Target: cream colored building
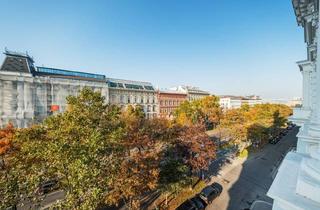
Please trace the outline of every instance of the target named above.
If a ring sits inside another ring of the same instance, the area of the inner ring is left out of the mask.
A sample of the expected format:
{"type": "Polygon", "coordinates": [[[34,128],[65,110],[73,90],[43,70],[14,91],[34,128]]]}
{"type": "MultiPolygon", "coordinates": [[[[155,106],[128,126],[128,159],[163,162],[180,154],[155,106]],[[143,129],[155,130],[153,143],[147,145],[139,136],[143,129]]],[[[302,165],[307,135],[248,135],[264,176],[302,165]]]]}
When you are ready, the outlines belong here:
{"type": "Polygon", "coordinates": [[[301,127],[297,135],[298,141],[296,151],[292,151],[287,154],[282,162],[277,175],[268,192],[268,196],[274,199],[273,208],[275,210],[320,210],[320,47],[319,8],[319,0],[293,0],[293,5],[298,25],[304,28],[304,35],[307,48],[307,59],[302,61],[297,62],[299,69],[302,74],[303,98],[302,108],[294,109],[294,114],[290,119],[301,127]]]}
{"type": "Polygon", "coordinates": [[[253,106],[257,104],[261,104],[262,102],[261,98],[258,96],[247,96],[245,97],[241,96],[223,95],[221,96],[219,96],[219,101],[220,107],[224,109],[225,110],[232,109],[241,108],[241,106],[246,104],[250,106],[253,106]]]}
{"type": "Polygon", "coordinates": [[[151,83],[148,82],[144,82],[127,80],[108,78],[107,81],[109,89],[109,99],[111,104],[115,104],[120,106],[124,108],[128,105],[138,105],[142,106],[147,118],[152,118],[157,117],[158,113],[158,104],[156,91],[151,83]]]}

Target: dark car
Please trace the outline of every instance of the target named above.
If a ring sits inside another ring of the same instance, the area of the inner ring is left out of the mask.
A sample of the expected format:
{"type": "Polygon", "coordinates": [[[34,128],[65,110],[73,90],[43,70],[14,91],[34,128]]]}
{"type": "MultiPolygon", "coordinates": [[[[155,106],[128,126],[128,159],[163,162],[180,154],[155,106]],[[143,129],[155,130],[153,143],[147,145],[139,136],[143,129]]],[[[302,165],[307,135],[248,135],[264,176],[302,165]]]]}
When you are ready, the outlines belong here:
{"type": "Polygon", "coordinates": [[[200,198],[199,196],[194,196],[196,197],[189,199],[196,205],[197,209],[198,210],[203,210],[205,209],[207,205],[205,201],[200,198]]]}
{"type": "Polygon", "coordinates": [[[204,201],[198,196],[196,196],[192,198],[187,200],[183,203],[177,208],[175,209],[178,210],[203,210],[205,209],[207,205],[205,201],[204,201]]]}
{"type": "Polygon", "coordinates": [[[215,182],[212,184],[210,185],[219,191],[219,194],[221,194],[223,190],[222,184],[221,186],[219,183],[215,182]]]}
{"type": "Polygon", "coordinates": [[[270,145],[271,144],[275,144],[279,142],[281,138],[280,136],[276,136],[276,137],[269,140],[270,145]]]}
{"type": "Polygon", "coordinates": [[[284,131],[281,131],[280,135],[284,136],[289,132],[286,130],[282,130],[284,131]]]}
{"type": "Polygon", "coordinates": [[[58,189],[59,188],[58,181],[59,180],[53,179],[55,180],[51,180],[43,182],[39,187],[39,193],[42,194],[46,194],[53,191],[58,189]]]}
{"type": "Polygon", "coordinates": [[[214,199],[220,195],[222,191],[222,187],[221,185],[217,183],[213,183],[212,185],[206,187],[200,192],[199,197],[203,200],[208,204],[211,204],[214,199]]]}

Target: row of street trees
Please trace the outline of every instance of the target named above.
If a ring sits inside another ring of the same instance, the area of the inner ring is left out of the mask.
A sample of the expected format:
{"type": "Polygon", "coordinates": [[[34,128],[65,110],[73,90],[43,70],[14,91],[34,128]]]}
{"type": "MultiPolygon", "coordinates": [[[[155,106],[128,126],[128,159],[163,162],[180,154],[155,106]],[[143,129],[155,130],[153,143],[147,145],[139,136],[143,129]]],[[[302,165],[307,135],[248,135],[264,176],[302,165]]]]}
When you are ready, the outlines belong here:
{"type": "Polygon", "coordinates": [[[10,124],[0,131],[0,198],[0,209],[27,203],[39,204],[43,197],[40,191],[41,183],[51,180],[57,180],[60,188],[66,193],[66,197],[55,205],[64,209],[94,209],[106,205],[117,205],[122,202],[132,209],[139,209],[141,197],[155,190],[159,190],[166,194],[176,192],[190,184],[193,176],[202,170],[206,170],[210,161],[215,158],[216,150],[214,142],[206,135],[206,130],[211,127],[217,130],[223,130],[223,138],[230,139],[231,143],[239,146],[249,142],[259,144],[278,132],[286,123],[287,118],[291,113],[291,109],[285,105],[263,104],[252,107],[244,106],[239,109],[221,111],[218,97],[212,96],[190,102],[186,101],[176,110],[174,121],[162,119],[145,119],[144,112],[140,106],[129,106],[124,112],[117,106],[105,104],[101,94],[85,87],[77,97],[71,96],[67,98],[68,108],[66,112],[47,118],[44,122],[25,129],[16,129],[10,124]]]}
{"type": "Polygon", "coordinates": [[[240,144],[244,142],[256,145],[257,146],[263,144],[275,136],[278,135],[281,130],[287,123],[287,119],[292,113],[292,109],[286,105],[276,104],[260,104],[252,107],[245,105],[239,109],[229,110],[225,113],[221,120],[220,127],[226,130],[226,134],[232,137],[233,143],[240,144]]]}
{"type": "Polygon", "coordinates": [[[292,115],[292,109],[286,105],[278,104],[259,104],[252,107],[245,105],[238,109],[233,109],[222,111],[219,105],[219,101],[218,97],[213,96],[209,96],[199,100],[191,101],[193,102],[186,101],[175,111],[175,120],[178,124],[185,125],[189,125],[202,124],[210,128],[210,125],[220,133],[220,139],[229,139],[232,144],[241,145],[247,145],[252,143],[256,145],[260,145],[273,136],[277,135],[281,129],[286,125],[288,116],[292,115]]]}
{"type": "MultiPolygon", "coordinates": [[[[215,146],[206,134],[204,126],[200,123],[192,123],[184,124],[171,122],[164,119],[146,120],[140,106],[133,107],[129,106],[126,111],[122,111],[116,106],[105,104],[101,94],[85,87],[77,96],[71,96],[67,98],[68,108],[66,112],[47,118],[44,122],[25,129],[15,129],[12,125],[0,130],[0,198],[0,209],[25,203],[38,204],[43,198],[40,189],[41,184],[50,180],[57,180],[60,188],[66,193],[66,197],[55,205],[64,209],[94,209],[106,205],[116,205],[124,202],[130,209],[138,209],[140,204],[141,196],[156,189],[169,193],[182,188],[188,184],[193,174],[200,170],[207,169],[210,160],[215,159],[215,146]]],[[[208,102],[208,113],[214,107],[208,102]]]]}

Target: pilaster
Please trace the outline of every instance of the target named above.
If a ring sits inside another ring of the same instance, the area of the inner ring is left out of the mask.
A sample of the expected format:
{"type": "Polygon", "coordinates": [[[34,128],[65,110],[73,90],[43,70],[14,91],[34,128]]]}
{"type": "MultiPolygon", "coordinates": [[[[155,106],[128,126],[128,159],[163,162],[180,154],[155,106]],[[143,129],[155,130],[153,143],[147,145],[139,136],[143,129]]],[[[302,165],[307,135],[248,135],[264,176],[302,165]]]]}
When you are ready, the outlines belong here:
{"type": "MultiPolygon", "coordinates": [[[[308,146],[305,151],[308,156],[307,157],[303,157],[300,165],[298,178],[297,180],[296,193],[309,199],[317,203],[320,203],[320,140],[320,35],[319,20],[317,20],[316,34],[317,48],[317,55],[315,76],[316,80],[314,86],[315,90],[313,99],[315,106],[312,107],[311,113],[310,120],[304,128],[305,135],[307,139],[313,140],[313,143],[308,146]]],[[[298,141],[304,140],[299,137],[298,141]]],[[[317,18],[320,18],[319,14],[317,18]]]]}

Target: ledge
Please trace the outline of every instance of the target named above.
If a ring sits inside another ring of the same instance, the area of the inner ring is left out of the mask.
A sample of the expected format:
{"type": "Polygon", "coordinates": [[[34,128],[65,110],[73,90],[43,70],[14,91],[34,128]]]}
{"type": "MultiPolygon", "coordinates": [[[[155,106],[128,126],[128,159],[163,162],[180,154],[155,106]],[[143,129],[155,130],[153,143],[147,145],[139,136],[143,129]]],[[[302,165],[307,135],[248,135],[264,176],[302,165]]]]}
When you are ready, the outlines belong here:
{"type": "MultiPolygon", "coordinates": [[[[278,205],[285,209],[298,210],[320,210],[320,203],[315,202],[311,200],[296,193],[296,189],[298,177],[300,169],[300,165],[304,155],[294,152],[289,152],[286,156],[281,165],[278,173],[269,190],[267,194],[269,197],[273,198],[278,205]]],[[[274,209],[277,209],[277,206],[274,206],[274,209]]]]}

